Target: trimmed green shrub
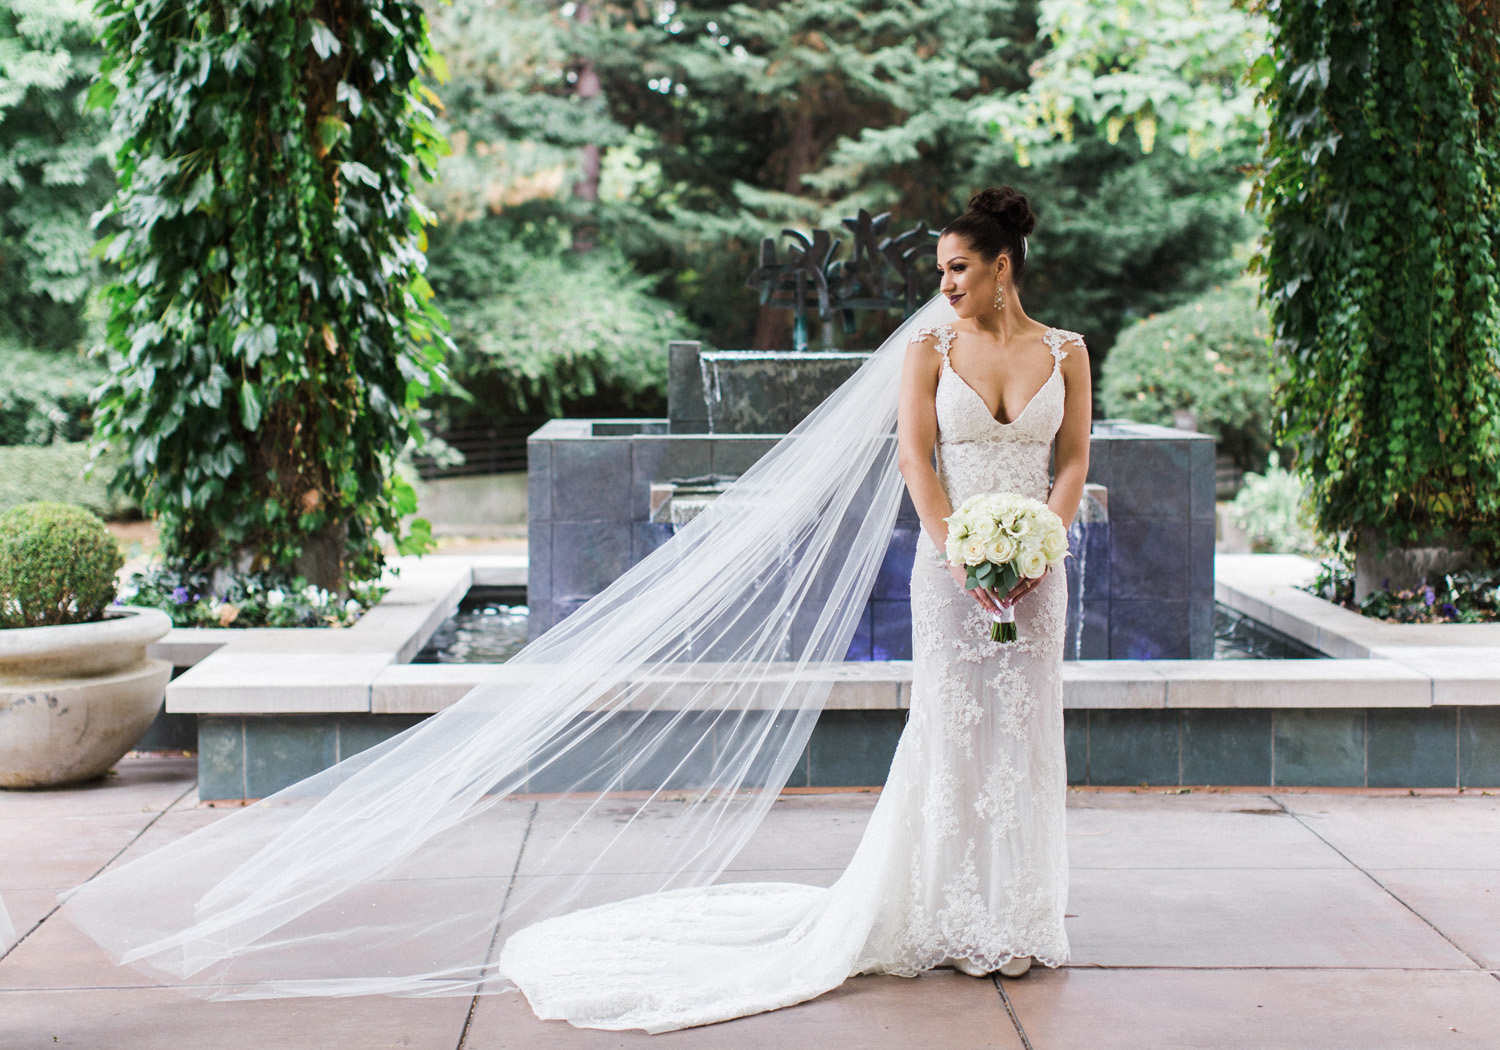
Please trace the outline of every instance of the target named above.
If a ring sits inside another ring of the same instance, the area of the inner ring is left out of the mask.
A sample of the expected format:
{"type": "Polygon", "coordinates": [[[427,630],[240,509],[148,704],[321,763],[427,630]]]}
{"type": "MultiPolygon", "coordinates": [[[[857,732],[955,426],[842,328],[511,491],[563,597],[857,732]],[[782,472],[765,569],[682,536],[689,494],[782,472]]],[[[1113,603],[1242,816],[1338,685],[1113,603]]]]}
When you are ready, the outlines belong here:
{"type": "Polygon", "coordinates": [[[0,448],[0,513],[31,501],[49,501],[79,505],[106,519],[139,516],[138,506],[124,494],[110,492],[108,483],[123,459],[119,453],[105,453],[88,472],[92,452],[85,442],[40,446],[20,445],[0,448]]]}
{"type": "Polygon", "coordinates": [[[1287,553],[1316,554],[1322,549],[1312,523],[1304,485],[1297,475],[1283,469],[1273,454],[1264,474],[1247,474],[1240,490],[1230,507],[1230,517],[1246,531],[1253,550],[1260,553],[1287,553]]]}
{"type": "Polygon", "coordinates": [[[89,395],[106,377],[106,371],[96,362],[79,354],[62,351],[49,352],[23,349],[0,342],[0,446],[25,445],[49,445],[55,442],[81,442],[91,437],[89,395]]]}
{"type": "Polygon", "coordinates": [[[1194,410],[1199,430],[1215,435],[1221,451],[1230,455],[1243,470],[1259,470],[1266,465],[1271,447],[1271,327],[1266,312],[1257,305],[1254,289],[1244,282],[1218,288],[1178,308],[1144,319],[1122,333],[1106,360],[1098,397],[1107,416],[1171,426],[1175,411],[1194,410]]]}
{"type": "Polygon", "coordinates": [[[51,502],[33,502],[14,508],[0,517],[0,629],[81,623],[98,620],[117,593],[116,575],[125,561],[117,543],[99,518],[81,507],[51,502]]]}

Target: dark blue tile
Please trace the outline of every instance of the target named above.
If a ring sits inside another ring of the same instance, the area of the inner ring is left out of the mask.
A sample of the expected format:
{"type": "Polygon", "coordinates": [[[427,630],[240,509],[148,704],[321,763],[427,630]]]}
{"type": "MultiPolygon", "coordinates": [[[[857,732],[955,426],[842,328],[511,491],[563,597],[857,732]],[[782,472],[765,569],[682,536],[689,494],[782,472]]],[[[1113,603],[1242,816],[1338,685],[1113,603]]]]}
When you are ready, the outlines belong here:
{"type": "Polygon", "coordinates": [[[405,732],[425,720],[429,716],[421,715],[346,714],[337,716],[338,740],[338,760],[342,761],[405,732]]]}
{"type": "Polygon", "coordinates": [[[891,761],[904,725],[904,712],[891,710],[825,710],[820,716],[809,743],[810,753],[810,785],[818,787],[851,786],[879,786],[884,784],[889,773],[891,761]]]}
{"type": "Polygon", "coordinates": [[[201,801],[248,798],[245,785],[243,717],[202,716],[198,720],[197,748],[198,754],[197,762],[199,794],[201,801]]]}
{"type": "Polygon", "coordinates": [[[638,437],[631,441],[632,472],[631,511],[633,520],[644,520],[649,517],[650,486],[654,483],[663,483],[675,479],[701,478],[711,473],[710,445],[706,439],[674,437],[638,437]]]}
{"type": "Polygon", "coordinates": [[[1096,602],[1086,601],[1081,604],[1073,600],[1068,607],[1064,641],[1064,659],[1100,660],[1109,658],[1109,633],[1110,605],[1108,601],[1096,602]],[[1082,618],[1081,631],[1079,621],[1080,614],[1082,618]]]}
{"type": "Polygon", "coordinates": [[[573,439],[552,442],[552,520],[576,522],[608,520],[629,521],[631,517],[630,501],[631,465],[630,440],[623,438],[573,439]]]}
{"type": "Polygon", "coordinates": [[[1214,521],[1216,517],[1216,446],[1214,440],[1195,440],[1190,443],[1190,465],[1191,477],[1190,500],[1190,517],[1196,521],[1214,521]]]}
{"type": "Polygon", "coordinates": [[[1091,438],[1089,467],[1086,480],[1090,483],[1102,485],[1107,491],[1111,484],[1111,467],[1114,441],[1106,435],[1096,434],[1091,438]]]}
{"type": "Polygon", "coordinates": [[[1365,786],[1365,712],[1360,709],[1278,709],[1274,714],[1274,756],[1273,783],[1278,786],[1365,786]]]}
{"type": "Polygon", "coordinates": [[[1216,520],[1192,520],[1189,526],[1190,536],[1188,574],[1189,583],[1188,597],[1194,599],[1215,599],[1214,561],[1216,520]]]}
{"type": "Polygon", "coordinates": [[[1064,733],[1067,780],[1069,784],[1083,785],[1088,782],[1087,776],[1088,710],[1064,710],[1064,733]]]}
{"type": "Polygon", "coordinates": [[[1186,521],[1190,516],[1190,441],[1177,439],[1136,438],[1118,443],[1112,453],[1110,496],[1110,518],[1112,523],[1142,520],[1163,520],[1186,521]]]}
{"type": "Polygon", "coordinates": [[[637,521],[632,523],[632,565],[639,563],[671,539],[673,532],[672,526],[668,524],[657,524],[637,521]]]}
{"type": "Polygon", "coordinates": [[[527,503],[527,523],[550,521],[552,517],[552,473],[551,442],[532,440],[527,445],[528,472],[527,503]]]}
{"type": "Polygon", "coordinates": [[[1174,784],[1179,783],[1179,723],[1177,711],[1133,709],[1129,710],[1090,710],[1088,721],[1088,782],[1095,785],[1174,784]]]}
{"type": "Polygon", "coordinates": [[[711,448],[712,473],[736,478],[744,473],[769,451],[777,443],[775,438],[759,437],[719,436],[712,439],[711,448]]]}
{"type": "Polygon", "coordinates": [[[527,524],[527,546],[528,550],[527,577],[528,604],[533,607],[546,604],[552,598],[552,524],[545,521],[532,521],[527,524]]]}
{"type": "Polygon", "coordinates": [[[715,752],[715,738],[737,712],[705,711],[653,711],[622,719],[620,734],[621,778],[624,790],[649,790],[663,787],[669,790],[689,790],[709,787],[717,783],[715,752]]]}
{"type": "Polygon", "coordinates": [[[1169,600],[1186,600],[1189,596],[1189,561],[1190,541],[1188,521],[1140,520],[1121,521],[1112,518],[1110,523],[1111,567],[1111,600],[1157,598],[1169,600]]]}
{"type": "Polygon", "coordinates": [[[700,356],[702,343],[695,341],[673,341],[668,343],[668,404],[672,432],[678,434],[707,432],[707,416],[700,356]]]}
{"type": "Polygon", "coordinates": [[[1459,744],[1461,785],[1465,787],[1500,788],[1500,708],[1484,706],[1469,706],[1461,709],[1458,713],[1460,731],[1459,744]]]}
{"type": "Polygon", "coordinates": [[[1191,659],[1191,627],[1189,603],[1184,601],[1124,601],[1115,599],[1110,602],[1110,639],[1109,658],[1119,660],[1191,659]]]}
{"type": "Polygon", "coordinates": [[[1214,600],[1196,600],[1189,602],[1189,659],[1212,659],[1214,655],[1216,606],[1214,600]]]}
{"type": "Polygon", "coordinates": [[[871,637],[873,618],[873,602],[867,602],[859,619],[845,659],[849,661],[870,661],[872,657],[872,641],[871,637]]]}
{"type": "Polygon", "coordinates": [[[198,746],[197,716],[193,714],[175,714],[161,710],[135,747],[139,750],[172,751],[195,751],[198,746]]]}
{"type": "Polygon", "coordinates": [[[1268,710],[1240,709],[1184,709],[1182,713],[1182,783],[1187,784],[1216,785],[1270,785],[1272,776],[1272,713],[1268,710]]]}
{"type": "Polygon", "coordinates": [[[1367,785],[1373,787],[1454,787],[1458,785],[1458,714],[1455,708],[1436,707],[1413,709],[1393,709],[1371,708],[1367,713],[1367,785]]]}
{"type": "Polygon", "coordinates": [[[571,599],[588,598],[600,592],[628,569],[631,563],[631,529],[628,523],[604,522],[561,522],[552,524],[552,572],[551,595],[554,602],[571,599]]]}
{"type": "Polygon", "coordinates": [[[304,715],[300,716],[247,716],[244,720],[245,746],[245,787],[248,798],[263,798],[334,765],[337,758],[336,715],[304,715]]]}
{"type": "Polygon", "coordinates": [[[872,594],[874,598],[910,600],[910,581],[917,538],[920,529],[918,525],[897,523],[892,532],[892,536],[877,574],[872,594]]]}
{"type": "Polygon", "coordinates": [[[619,743],[620,723],[609,718],[607,712],[589,712],[575,718],[569,726],[540,748],[528,763],[527,791],[533,793],[556,793],[578,791],[604,791],[618,788],[621,769],[619,743]]]}
{"type": "Polygon", "coordinates": [[[873,608],[872,637],[872,659],[881,661],[912,660],[912,637],[911,608],[909,600],[892,600],[876,599],[871,604],[873,608]]]}

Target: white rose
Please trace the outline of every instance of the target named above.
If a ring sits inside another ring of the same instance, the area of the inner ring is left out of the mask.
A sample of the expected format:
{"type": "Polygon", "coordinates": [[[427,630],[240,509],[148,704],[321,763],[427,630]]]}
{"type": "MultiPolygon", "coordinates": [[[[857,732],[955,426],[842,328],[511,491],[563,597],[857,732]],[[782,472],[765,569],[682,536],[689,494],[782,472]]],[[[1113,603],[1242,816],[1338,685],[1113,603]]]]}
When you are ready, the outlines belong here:
{"type": "Polygon", "coordinates": [[[964,564],[972,566],[978,565],[987,560],[985,541],[976,536],[972,536],[962,543],[962,560],[964,564]]]}
{"type": "Polygon", "coordinates": [[[986,544],[986,556],[988,560],[1000,565],[1005,565],[1015,558],[1018,552],[1015,540],[1005,534],[1000,534],[986,544]]]}
{"type": "Polygon", "coordinates": [[[1061,560],[1068,552],[1068,541],[1066,535],[1059,530],[1051,530],[1042,539],[1041,550],[1049,562],[1055,563],[1061,560]]]}
{"type": "Polygon", "coordinates": [[[986,516],[975,523],[973,530],[973,535],[977,536],[987,542],[994,539],[999,532],[999,527],[994,518],[986,516]]]}
{"type": "Polygon", "coordinates": [[[1047,558],[1039,551],[1031,551],[1021,556],[1019,567],[1023,576],[1029,579],[1037,579],[1044,575],[1048,567],[1047,558]]]}

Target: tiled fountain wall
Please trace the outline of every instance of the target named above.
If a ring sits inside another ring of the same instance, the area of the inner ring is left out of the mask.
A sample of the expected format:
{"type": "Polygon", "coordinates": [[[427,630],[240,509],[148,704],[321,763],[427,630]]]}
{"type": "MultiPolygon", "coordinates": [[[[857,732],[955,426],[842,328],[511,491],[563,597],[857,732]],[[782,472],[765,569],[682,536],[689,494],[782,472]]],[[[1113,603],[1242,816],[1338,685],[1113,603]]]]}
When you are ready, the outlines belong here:
{"type": "MultiPolygon", "coordinates": [[[[1102,422],[1094,424],[1089,481],[1107,489],[1109,528],[1089,530],[1087,548],[1069,562],[1070,593],[1077,595],[1080,564],[1085,574],[1084,600],[1070,602],[1068,655],[1086,659],[1210,659],[1213,650],[1214,442],[1207,436],[1141,424],[1102,422]]],[[[555,420],[542,427],[529,440],[528,538],[529,544],[528,598],[532,638],[568,615],[671,536],[671,526],[650,522],[650,487],[655,482],[715,475],[737,477],[778,441],[774,435],[678,433],[684,419],[555,420]]],[[[910,659],[908,579],[919,522],[905,500],[890,545],[850,653],[850,659],[910,659]]]]}

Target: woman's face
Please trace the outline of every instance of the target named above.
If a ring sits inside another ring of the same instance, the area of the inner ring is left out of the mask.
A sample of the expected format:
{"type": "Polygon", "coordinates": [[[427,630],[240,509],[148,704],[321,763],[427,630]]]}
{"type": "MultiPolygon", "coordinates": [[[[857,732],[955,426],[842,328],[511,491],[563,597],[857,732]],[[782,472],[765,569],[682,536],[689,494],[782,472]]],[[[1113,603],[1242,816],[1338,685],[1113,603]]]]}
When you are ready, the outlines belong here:
{"type": "Polygon", "coordinates": [[[942,235],[937,246],[937,267],[940,279],[940,292],[947,298],[960,318],[967,318],[994,311],[996,295],[1001,279],[997,273],[1008,261],[1003,254],[995,260],[986,263],[959,235],[950,233],[942,235]]]}

